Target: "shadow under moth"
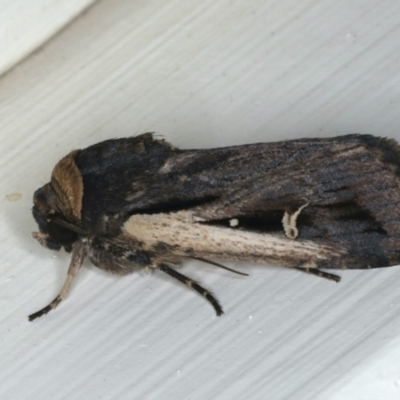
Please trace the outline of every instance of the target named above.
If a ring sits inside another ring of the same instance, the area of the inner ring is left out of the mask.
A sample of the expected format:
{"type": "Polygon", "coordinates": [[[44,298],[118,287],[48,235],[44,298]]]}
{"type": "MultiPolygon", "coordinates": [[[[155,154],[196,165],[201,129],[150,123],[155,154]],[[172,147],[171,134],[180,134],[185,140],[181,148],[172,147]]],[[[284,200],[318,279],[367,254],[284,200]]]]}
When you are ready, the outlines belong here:
{"type": "Polygon", "coordinates": [[[214,296],[196,282],[176,270],[183,260],[194,259],[225,267],[212,260],[230,260],[283,266],[337,281],[339,277],[329,273],[325,269],[358,269],[391,266],[400,263],[400,146],[393,140],[357,134],[321,139],[305,139],[200,150],[181,150],[147,132],[137,137],[107,140],[84,149],[73,151],[59,161],[52,172],[51,181],[35,192],[33,214],[40,231],[32,235],[44,246],[53,250],[64,249],[72,254],[67,278],[58,296],[46,307],[30,316],[30,321],[54,309],[66,295],[86,256],[97,267],[123,276],[141,268],[151,268],[161,271],[192,288],[210,302],[218,316],[224,312],[214,296]]]}

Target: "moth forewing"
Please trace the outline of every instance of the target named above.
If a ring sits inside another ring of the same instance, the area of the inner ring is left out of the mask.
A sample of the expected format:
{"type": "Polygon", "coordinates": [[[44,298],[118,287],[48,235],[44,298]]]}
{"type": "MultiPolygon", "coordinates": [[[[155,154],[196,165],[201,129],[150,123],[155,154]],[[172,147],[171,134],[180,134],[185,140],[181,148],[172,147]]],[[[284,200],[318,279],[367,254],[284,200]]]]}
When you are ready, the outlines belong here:
{"type": "Polygon", "coordinates": [[[48,249],[73,251],[67,279],[59,295],[48,307],[32,315],[33,319],[53,309],[65,296],[86,255],[98,268],[123,275],[141,268],[156,268],[194,289],[211,303],[219,316],[223,309],[211,293],[189,278],[176,271],[179,263],[191,257],[206,261],[215,259],[272,264],[296,269],[337,281],[338,277],[321,269],[377,268],[400,264],[400,147],[395,141],[368,135],[352,135],[323,139],[304,139],[200,150],[181,150],[162,140],[156,140],[148,133],[136,137],[110,140],[71,152],[56,165],[50,182],[35,192],[33,214],[41,230],[34,237],[48,249]]]}

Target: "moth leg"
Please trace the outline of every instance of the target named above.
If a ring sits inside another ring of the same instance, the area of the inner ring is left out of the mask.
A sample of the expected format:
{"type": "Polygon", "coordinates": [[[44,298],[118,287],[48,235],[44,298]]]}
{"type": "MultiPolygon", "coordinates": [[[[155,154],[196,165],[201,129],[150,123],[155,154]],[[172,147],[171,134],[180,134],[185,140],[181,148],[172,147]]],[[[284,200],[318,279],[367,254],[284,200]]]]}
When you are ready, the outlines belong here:
{"type": "Polygon", "coordinates": [[[198,257],[190,257],[195,260],[196,260],[213,265],[220,268],[236,274],[244,276],[249,276],[249,274],[241,272],[225,266],[214,261],[198,257]]]}
{"type": "Polygon", "coordinates": [[[48,305],[42,309],[35,313],[29,316],[29,321],[33,321],[34,319],[38,318],[52,310],[56,308],[61,301],[65,299],[68,293],[72,283],[80,268],[83,262],[85,256],[84,243],[80,241],[73,243],[73,249],[72,256],[68,271],[66,280],[60,292],[54,300],[48,305]]]}
{"type": "Polygon", "coordinates": [[[324,271],[322,271],[316,268],[307,268],[295,267],[294,269],[307,273],[323,278],[337,282],[340,282],[341,278],[340,276],[333,274],[328,273],[324,271]]]}
{"type": "Polygon", "coordinates": [[[208,291],[199,285],[198,283],[182,274],[178,272],[174,269],[165,264],[158,265],[158,269],[162,271],[168,275],[185,284],[197,292],[208,300],[214,308],[217,316],[223,315],[223,311],[221,306],[215,297],[208,291]]]}

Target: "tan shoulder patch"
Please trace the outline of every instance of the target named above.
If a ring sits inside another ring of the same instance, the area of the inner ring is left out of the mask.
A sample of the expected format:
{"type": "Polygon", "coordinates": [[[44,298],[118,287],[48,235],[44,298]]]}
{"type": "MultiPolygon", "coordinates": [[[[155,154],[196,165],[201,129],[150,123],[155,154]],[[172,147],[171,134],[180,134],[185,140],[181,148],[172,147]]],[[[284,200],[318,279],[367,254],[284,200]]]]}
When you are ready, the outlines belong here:
{"type": "Polygon", "coordinates": [[[57,163],[52,172],[51,181],[51,185],[56,194],[61,209],[60,211],[66,215],[73,217],[78,220],[81,219],[83,188],[83,182],[81,174],[75,163],[75,158],[79,150],[74,150],[57,163]]]}

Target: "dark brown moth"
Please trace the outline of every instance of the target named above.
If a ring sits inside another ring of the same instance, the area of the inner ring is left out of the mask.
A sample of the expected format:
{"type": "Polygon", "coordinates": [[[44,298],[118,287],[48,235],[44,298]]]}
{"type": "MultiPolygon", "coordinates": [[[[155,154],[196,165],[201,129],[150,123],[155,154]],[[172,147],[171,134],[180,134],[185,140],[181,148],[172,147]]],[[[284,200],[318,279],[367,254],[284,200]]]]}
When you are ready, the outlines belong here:
{"type": "Polygon", "coordinates": [[[155,268],[186,284],[205,297],[212,304],[218,316],[224,312],[213,294],[176,270],[183,260],[197,259],[221,266],[213,260],[228,260],[277,265],[302,271],[337,281],[340,277],[327,273],[323,269],[353,269],[385,267],[400,264],[400,146],[393,140],[357,134],[325,139],[305,139],[201,150],[181,150],[147,133],[136,137],[109,140],[70,153],[55,166],[50,182],[35,192],[33,214],[41,231],[32,235],[44,246],[54,250],[64,249],[73,255],[66,281],[59,295],[46,307],[30,316],[30,321],[55,308],[66,295],[86,256],[99,268],[121,275],[129,274],[140,268],[155,268]]]}

